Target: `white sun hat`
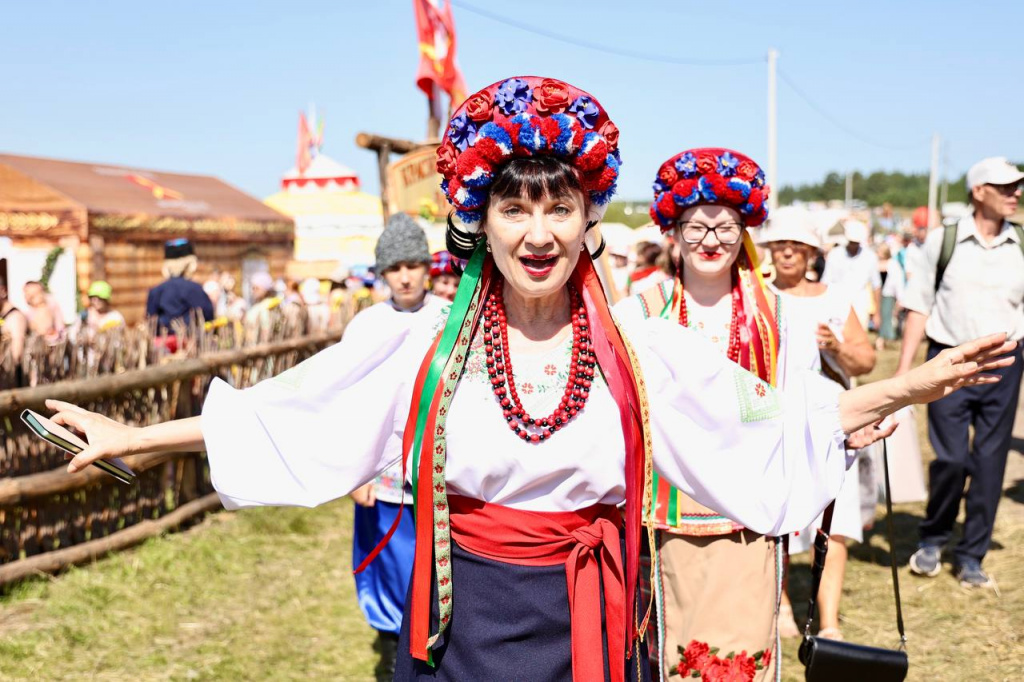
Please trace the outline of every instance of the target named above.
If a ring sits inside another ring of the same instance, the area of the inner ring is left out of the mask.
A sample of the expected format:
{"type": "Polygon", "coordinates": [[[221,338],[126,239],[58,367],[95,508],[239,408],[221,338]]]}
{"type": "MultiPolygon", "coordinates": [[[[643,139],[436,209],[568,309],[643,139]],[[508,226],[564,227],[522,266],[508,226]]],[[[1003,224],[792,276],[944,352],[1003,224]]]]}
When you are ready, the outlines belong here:
{"type": "Polygon", "coordinates": [[[762,229],[758,242],[763,245],[768,245],[773,242],[790,241],[806,244],[815,248],[820,248],[820,242],[815,225],[808,210],[798,206],[786,206],[778,209],[770,214],[767,227],[762,229]]]}

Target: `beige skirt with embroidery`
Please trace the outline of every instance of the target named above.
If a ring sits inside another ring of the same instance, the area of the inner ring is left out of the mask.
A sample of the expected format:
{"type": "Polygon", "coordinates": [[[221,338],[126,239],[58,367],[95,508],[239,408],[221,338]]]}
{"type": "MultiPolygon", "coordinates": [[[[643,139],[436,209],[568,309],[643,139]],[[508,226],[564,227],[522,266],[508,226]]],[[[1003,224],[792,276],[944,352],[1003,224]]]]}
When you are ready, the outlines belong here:
{"type": "Polygon", "coordinates": [[[758,651],[772,650],[772,660],[766,670],[759,672],[755,680],[772,680],[775,666],[775,615],[777,588],[775,541],[746,529],[729,535],[701,537],[676,535],[660,532],[660,559],[664,622],[664,651],[662,658],[666,676],[679,663],[678,646],[686,647],[693,639],[719,648],[719,656],[745,651],[750,655],[758,651]]]}

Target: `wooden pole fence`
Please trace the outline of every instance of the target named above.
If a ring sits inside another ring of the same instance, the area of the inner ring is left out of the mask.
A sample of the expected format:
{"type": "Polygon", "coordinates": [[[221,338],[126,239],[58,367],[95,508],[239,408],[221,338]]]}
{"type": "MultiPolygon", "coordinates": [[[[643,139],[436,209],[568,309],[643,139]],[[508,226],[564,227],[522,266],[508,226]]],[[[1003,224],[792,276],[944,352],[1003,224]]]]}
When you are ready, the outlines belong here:
{"type": "Polygon", "coordinates": [[[0,585],[17,581],[41,573],[53,573],[71,566],[93,561],[109,553],[130,547],[167,532],[192,517],[222,507],[217,493],[212,493],[183,505],[156,520],[145,520],[99,539],[29,557],[0,566],[0,585]]]}
{"type": "Polygon", "coordinates": [[[92,401],[135,390],[144,390],[159,385],[187,379],[212,372],[222,367],[239,364],[271,355],[278,355],[329,344],[341,339],[341,331],[336,331],[254,346],[242,349],[209,353],[203,357],[173,362],[118,374],[114,374],[0,392],[0,416],[15,416],[26,408],[40,408],[50,399],[79,403],[92,401]]]}

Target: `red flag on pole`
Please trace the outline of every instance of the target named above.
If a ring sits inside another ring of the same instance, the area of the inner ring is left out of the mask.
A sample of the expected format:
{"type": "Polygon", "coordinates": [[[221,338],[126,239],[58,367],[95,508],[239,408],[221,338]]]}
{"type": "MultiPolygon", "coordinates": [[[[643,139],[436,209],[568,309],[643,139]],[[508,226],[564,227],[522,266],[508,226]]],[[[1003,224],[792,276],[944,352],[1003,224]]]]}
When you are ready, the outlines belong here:
{"type": "Polygon", "coordinates": [[[435,85],[450,96],[452,110],[460,105],[467,95],[464,79],[456,62],[456,38],[450,0],[413,0],[417,28],[420,57],[420,62],[417,74],[417,85],[429,98],[433,99],[435,85]]]}
{"type": "Polygon", "coordinates": [[[300,112],[299,119],[298,134],[296,156],[296,167],[300,175],[304,175],[312,160],[310,152],[312,137],[308,122],[304,113],[300,112]]]}

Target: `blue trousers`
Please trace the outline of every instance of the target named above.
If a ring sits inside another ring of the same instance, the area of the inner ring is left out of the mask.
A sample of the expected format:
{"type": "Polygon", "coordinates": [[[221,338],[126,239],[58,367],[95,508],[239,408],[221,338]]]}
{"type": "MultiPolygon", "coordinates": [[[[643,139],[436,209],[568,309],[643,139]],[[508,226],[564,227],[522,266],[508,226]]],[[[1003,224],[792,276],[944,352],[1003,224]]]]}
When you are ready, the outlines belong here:
{"type": "MultiPolygon", "coordinates": [[[[399,526],[389,543],[362,573],[355,575],[358,603],[370,626],[379,631],[397,635],[401,630],[405,600],[409,588],[415,551],[415,527],[411,505],[404,512],[399,526]]],[[[385,535],[398,513],[400,505],[378,500],[372,508],[356,505],[354,515],[353,566],[357,567],[385,535]]]]}
{"type": "MultiPolygon", "coordinates": [[[[1014,365],[992,372],[1003,377],[998,384],[966,387],[928,406],[929,437],[937,458],[929,466],[929,496],[926,517],[919,527],[921,543],[941,547],[948,542],[959,511],[961,500],[966,498],[963,536],[954,549],[954,559],[958,564],[969,558],[980,562],[988,551],[999,501],[1002,495],[1002,485],[1022,378],[1022,348],[1018,346],[1014,365]],[[974,427],[973,444],[969,438],[969,427],[974,427]],[[970,483],[965,495],[968,478],[970,483]]],[[[927,357],[931,359],[948,346],[930,342],[927,357]]]]}

